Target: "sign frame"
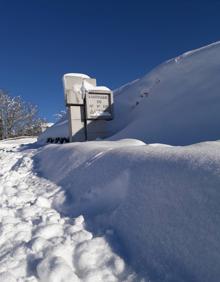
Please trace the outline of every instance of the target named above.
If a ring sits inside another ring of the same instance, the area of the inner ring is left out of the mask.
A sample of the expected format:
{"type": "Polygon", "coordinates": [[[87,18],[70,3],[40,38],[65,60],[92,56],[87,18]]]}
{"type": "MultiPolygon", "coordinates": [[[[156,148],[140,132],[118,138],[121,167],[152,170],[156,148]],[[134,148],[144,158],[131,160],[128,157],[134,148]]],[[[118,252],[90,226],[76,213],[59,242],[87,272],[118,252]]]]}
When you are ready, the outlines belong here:
{"type": "Polygon", "coordinates": [[[97,91],[93,90],[95,91],[90,91],[86,93],[85,98],[85,112],[86,120],[111,120],[113,119],[113,115],[112,98],[112,92],[110,91],[97,91]],[[109,116],[107,115],[102,115],[94,116],[93,118],[89,112],[89,105],[88,100],[90,99],[89,96],[90,95],[98,95],[102,96],[104,95],[108,96],[108,110],[109,116]]]}

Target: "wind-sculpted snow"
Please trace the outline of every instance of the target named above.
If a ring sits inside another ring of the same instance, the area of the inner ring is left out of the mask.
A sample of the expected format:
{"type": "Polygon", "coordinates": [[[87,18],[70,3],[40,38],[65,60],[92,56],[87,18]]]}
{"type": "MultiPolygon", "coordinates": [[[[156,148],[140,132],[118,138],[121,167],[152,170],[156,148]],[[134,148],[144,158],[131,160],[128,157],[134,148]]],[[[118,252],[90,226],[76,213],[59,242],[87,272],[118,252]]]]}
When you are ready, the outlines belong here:
{"type": "MultiPolygon", "coordinates": [[[[118,140],[122,138],[135,138],[143,141],[147,143],[162,143],[176,145],[185,145],[210,140],[216,140],[220,138],[219,130],[220,116],[219,106],[220,102],[220,82],[219,78],[220,68],[220,41],[208,46],[189,52],[163,63],[141,78],[125,85],[114,91],[114,120],[108,122],[109,126],[109,135],[112,140],[118,140]]],[[[45,142],[47,137],[68,136],[68,130],[67,123],[62,120],[42,134],[38,139],[45,142]]]]}
{"type": "Polygon", "coordinates": [[[148,143],[163,143],[177,145],[185,145],[210,140],[216,140],[220,138],[219,130],[220,114],[218,105],[220,104],[220,82],[219,78],[220,68],[220,41],[197,50],[183,54],[160,65],[140,79],[120,89],[115,91],[115,120],[112,121],[111,130],[116,134],[110,139],[115,140],[122,138],[136,138],[144,141],[148,143]]]}
{"type": "Polygon", "coordinates": [[[86,229],[86,224],[83,216],[79,214],[76,218],[70,217],[65,217],[55,209],[53,207],[53,202],[56,197],[61,191],[61,187],[50,181],[37,175],[33,166],[33,160],[34,156],[39,149],[34,145],[18,146],[23,143],[27,143],[35,141],[30,139],[22,140],[0,141],[0,282],[33,282],[37,281],[48,282],[93,282],[104,281],[108,282],[117,281],[141,281],[129,268],[121,257],[114,253],[109,244],[107,238],[112,238],[111,232],[102,233],[102,236],[94,236],[91,232],[86,229]]]}
{"type": "Polygon", "coordinates": [[[206,142],[184,147],[175,147],[157,144],[148,145],[136,140],[122,140],[117,142],[93,142],[58,145],[47,145],[37,156],[38,165],[43,176],[55,182],[62,187],[53,199],[53,205],[68,216],[76,216],[83,214],[86,219],[90,219],[91,225],[113,230],[122,243],[128,259],[138,273],[142,273],[147,281],[159,282],[182,281],[218,282],[220,275],[220,209],[219,205],[220,193],[220,142],[206,142]]]}

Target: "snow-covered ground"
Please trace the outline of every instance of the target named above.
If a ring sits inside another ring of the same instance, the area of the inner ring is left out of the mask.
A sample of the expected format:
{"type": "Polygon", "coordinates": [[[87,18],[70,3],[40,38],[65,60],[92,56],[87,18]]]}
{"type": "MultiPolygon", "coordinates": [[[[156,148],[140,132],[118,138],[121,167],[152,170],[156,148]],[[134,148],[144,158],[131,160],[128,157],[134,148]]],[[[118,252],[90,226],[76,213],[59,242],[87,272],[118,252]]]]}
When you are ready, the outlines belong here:
{"type": "Polygon", "coordinates": [[[220,275],[220,211],[219,207],[220,191],[220,142],[206,142],[184,147],[176,147],[159,144],[147,145],[137,140],[102,141],[56,145],[38,146],[33,139],[19,140],[0,141],[0,184],[1,192],[0,205],[1,209],[0,242],[0,281],[46,281],[50,282],[87,281],[151,281],[155,282],[164,281],[209,281],[218,282],[220,275]],[[24,141],[28,145],[21,145],[24,141]]]}
{"type": "Polygon", "coordinates": [[[28,138],[0,142],[0,189],[1,193],[0,202],[0,282],[40,281],[49,282],[59,282],[86,281],[90,282],[107,281],[141,281],[130,269],[119,255],[113,251],[108,242],[113,236],[110,230],[106,230],[106,234],[99,235],[94,236],[91,232],[87,230],[83,215],[75,217],[66,217],[60,212],[53,208],[52,204],[56,195],[60,193],[61,187],[37,174],[34,168],[34,156],[40,150],[36,146],[31,144],[37,140],[28,138]],[[25,146],[21,144],[29,143],[25,146]]]}
{"type": "Polygon", "coordinates": [[[219,205],[220,193],[220,142],[206,142],[184,147],[177,147],[158,144],[146,145],[142,142],[137,140],[123,140],[119,141],[101,141],[60,145],[47,145],[36,157],[41,174],[63,188],[57,193],[53,203],[55,207],[70,216],[77,216],[82,213],[87,218],[94,229],[96,226],[114,230],[125,251],[128,260],[137,272],[142,274],[149,281],[191,281],[219,281],[220,273],[220,209],[219,205]]]}

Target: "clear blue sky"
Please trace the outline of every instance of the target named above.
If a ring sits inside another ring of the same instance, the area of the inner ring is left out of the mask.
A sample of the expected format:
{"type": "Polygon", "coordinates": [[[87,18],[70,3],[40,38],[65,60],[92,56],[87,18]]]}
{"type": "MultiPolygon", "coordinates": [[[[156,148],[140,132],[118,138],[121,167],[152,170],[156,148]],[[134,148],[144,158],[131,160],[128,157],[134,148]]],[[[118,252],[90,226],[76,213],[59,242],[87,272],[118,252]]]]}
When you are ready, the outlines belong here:
{"type": "Polygon", "coordinates": [[[39,0],[0,0],[0,87],[9,91],[13,96],[20,95],[26,100],[39,105],[41,117],[46,117],[50,122],[54,119],[53,114],[64,108],[62,81],[62,74],[70,72],[81,72],[97,78],[98,84],[107,86],[114,89],[145,74],[154,67],[160,63],[184,52],[220,40],[220,0],[126,0],[39,0]]]}

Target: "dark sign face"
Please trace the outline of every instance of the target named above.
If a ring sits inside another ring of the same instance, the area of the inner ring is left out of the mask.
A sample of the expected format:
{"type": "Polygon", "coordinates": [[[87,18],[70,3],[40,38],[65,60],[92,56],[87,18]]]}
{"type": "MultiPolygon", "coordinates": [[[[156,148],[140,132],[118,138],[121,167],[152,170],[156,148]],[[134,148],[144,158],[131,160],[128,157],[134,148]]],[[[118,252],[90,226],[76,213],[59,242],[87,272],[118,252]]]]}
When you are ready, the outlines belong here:
{"type": "Polygon", "coordinates": [[[111,97],[110,95],[112,95],[109,93],[87,93],[86,98],[86,109],[87,119],[99,119],[108,120],[112,119],[111,97]]]}

